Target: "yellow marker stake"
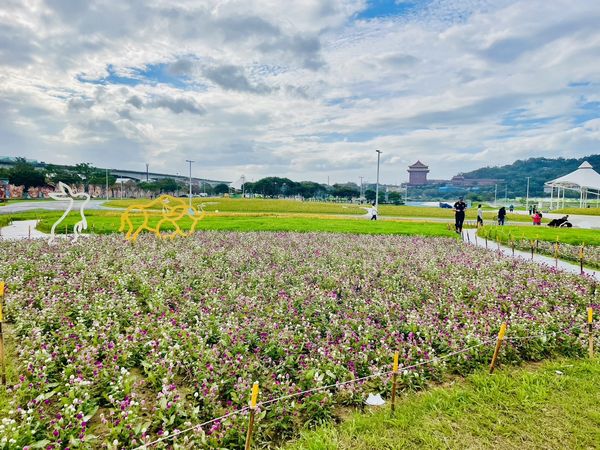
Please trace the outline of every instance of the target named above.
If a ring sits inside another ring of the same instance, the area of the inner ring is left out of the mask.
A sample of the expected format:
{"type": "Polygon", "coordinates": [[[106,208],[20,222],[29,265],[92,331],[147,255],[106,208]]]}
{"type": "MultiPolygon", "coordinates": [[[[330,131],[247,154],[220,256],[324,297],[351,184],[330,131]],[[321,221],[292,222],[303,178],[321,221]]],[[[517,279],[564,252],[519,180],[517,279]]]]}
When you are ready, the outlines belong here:
{"type": "Polygon", "coordinates": [[[496,361],[498,357],[502,342],[504,338],[506,332],[507,326],[506,322],[505,322],[501,324],[501,325],[497,341],[492,360],[490,366],[490,374],[492,374],[495,368],[496,361]]]}
{"type": "Polygon", "coordinates": [[[250,406],[252,408],[256,408],[259,391],[259,384],[256,380],[253,385],[250,406]]]}
{"type": "Polygon", "coordinates": [[[6,386],[6,369],[5,362],[3,332],[2,325],[3,319],[2,306],[2,299],[4,286],[2,282],[1,290],[2,289],[0,297],[0,368],[2,372],[1,379],[2,385],[6,386]]]}
{"type": "Polygon", "coordinates": [[[5,288],[5,283],[4,281],[0,281],[0,298],[4,296],[5,288]]]}
{"type": "Polygon", "coordinates": [[[245,450],[250,450],[251,446],[253,430],[255,418],[255,414],[257,407],[257,403],[259,392],[259,385],[257,381],[253,383],[250,405],[250,414],[248,427],[246,440],[245,445],[245,450]]]}
{"type": "Polygon", "coordinates": [[[592,326],[593,318],[593,309],[592,307],[588,307],[588,325],[589,347],[589,357],[592,358],[594,353],[593,348],[593,324],[592,326]]]}
{"type": "Polygon", "coordinates": [[[394,355],[393,367],[392,380],[391,405],[391,410],[393,414],[395,410],[395,402],[397,382],[397,376],[399,364],[399,353],[397,350],[394,355]]]}

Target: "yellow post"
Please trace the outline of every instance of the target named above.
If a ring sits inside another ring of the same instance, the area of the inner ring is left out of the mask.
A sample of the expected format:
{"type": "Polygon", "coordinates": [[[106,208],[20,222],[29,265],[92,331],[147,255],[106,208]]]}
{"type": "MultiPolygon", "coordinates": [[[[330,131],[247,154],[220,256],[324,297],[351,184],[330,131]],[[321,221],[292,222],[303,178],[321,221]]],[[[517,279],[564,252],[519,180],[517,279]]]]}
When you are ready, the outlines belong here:
{"type": "Polygon", "coordinates": [[[490,372],[488,373],[492,374],[495,368],[495,365],[498,357],[502,342],[504,338],[506,332],[507,326],[506,322],[505,322],[501,324],[501,325],[497,341],[492,360],[490,366],[490,372]]]}
{"type": "Polygon", "coordinates": [[[5,284],[3,280],[0,284],[0,368],[2,372],[1,377],[0,376],[2,385],[6,386],[6,371],[5,358],[4,345],[2,324],[3,320],[3,310],[4,298],[5,284]]]}
{"type": "Polygon", "coordinates": [[[593,359],[593,352],[594,354],[593,345],[593,332],[592,328],[593,318],[593,309],[592,307],[588,307],[588,325],[589,347],[589,357],[593,359]]]}
{"type": "Polygon", "coordinates": [[[395,402],[397,382],[397,377],[399,362],[399,353],[397,350],[394,355],[393,370],[392,377],[392,381],[391,404],[391,410],[393,414],[395,410],[395,402]]]}
{"type": "Polygon", "coordinates": [[[250,405],[250,415],[245,446],[245,450],[250,450],[251,446],[252,437],[256,410],[257,406],[257,401],[259,393],[259,384],[257,380],[253,385],[252,390],[250,405]]]}
{"type": "Polygon", "coordinates": [[[532,240],[530,241],[531,249],[531,258],[533,261],[534,255],[534,241],[532,240]]]}

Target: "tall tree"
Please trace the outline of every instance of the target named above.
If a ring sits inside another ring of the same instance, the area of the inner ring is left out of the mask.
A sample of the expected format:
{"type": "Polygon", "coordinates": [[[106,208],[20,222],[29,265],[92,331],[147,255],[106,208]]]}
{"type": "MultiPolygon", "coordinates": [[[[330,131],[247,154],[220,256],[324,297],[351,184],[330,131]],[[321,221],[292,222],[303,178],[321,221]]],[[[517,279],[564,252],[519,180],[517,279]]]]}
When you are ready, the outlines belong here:
{"type": "Polygon", "coordinates": [[[9,182],[14,185],[19,186],[24,186],[25,193],[30,187],[40,187],[46,185],[44,171],[36,169],[33,165],[29,163],[23,158],[17,158],[17,162],[9,171],[9,182]]]}
{"type": "Polygon", "coordinates": [[[229,192],[229,186],[223,183],[222,183],[215,185],[214,190],[215,194],[224,194],[229,192]]]}

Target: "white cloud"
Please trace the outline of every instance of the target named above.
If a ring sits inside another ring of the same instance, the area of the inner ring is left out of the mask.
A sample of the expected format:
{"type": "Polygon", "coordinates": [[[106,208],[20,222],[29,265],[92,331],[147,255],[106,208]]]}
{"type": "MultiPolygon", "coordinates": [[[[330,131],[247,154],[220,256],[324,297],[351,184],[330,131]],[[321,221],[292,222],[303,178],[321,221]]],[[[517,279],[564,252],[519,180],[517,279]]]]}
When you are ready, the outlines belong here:
{"type": "Polygon", "coordinates": [[[375,147],[384,150],[383,181],[396,182],[406,179],[406,165],[419,158],[429,164],[434,178],[449,177],[458,172],[532,156],[580,156],[599,152],[600,27],[600,4],[583,0],[434,0],[403,15],[356,21],[355,14],[366,6],[366,1],[339,0],[295,2],[230,0],[206,2],[161,0],[121,2],[114,0],[75,2],[64,0],[4,0],[0,9],[0,153],[58,162],[88,161],[101,166],[143,168],[146,161],[157,170],[182,172],[186,157],[198,161],[198,175],[234,180],[243,172],[249,179],[269,175],[282,175],[300,179],[343,181],[361,176],[374,178],[375,147]]]}

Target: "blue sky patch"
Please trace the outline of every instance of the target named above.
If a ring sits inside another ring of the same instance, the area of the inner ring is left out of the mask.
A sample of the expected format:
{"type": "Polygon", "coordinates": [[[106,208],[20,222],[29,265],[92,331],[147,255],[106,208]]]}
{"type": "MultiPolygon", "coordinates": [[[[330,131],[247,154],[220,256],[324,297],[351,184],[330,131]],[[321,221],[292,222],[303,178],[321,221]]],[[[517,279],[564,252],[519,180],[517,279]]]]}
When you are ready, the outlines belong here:
{"type": "Polygon", "coordinates": [[[152,85],[161,84],[165,84],[180,89],[184,89],[189,87],[190,81],[186,75],[172,73],[170,70],[171,64],[159,63],[157,64],[149,64],[141,68],[128,68],[126,72],[128,76],[119,74],[113,65],[108,65],[107,68],[108,75],[104,77],[93,79],[87,78],[83,75],[77,75],[77,80],[83,83],[88,83],[102,85],[120,85],[135,86],[141,84],[148,84],[152,85]]]}
{"type": "Polygon", "coordinates": [[[365,9],[357,14],[356,18],[359,19],[367,19],[366,20],[375,18],[395,16],[400,16],[414,11],[428,4],[429,0],[408,0],[404,1],[400,0],[369,0],[365,9]]]}
{"type": "Polygon", "coordinates": [[[583,123],[591,120],[600,118],[600,102],[596,101],[586,102],[581,104],[578,109],[578,114],[575,115],[573,120],[575,124],[579,125],[583,123]]]}
{"type": "Polygon", "coordinates": [[[527,109],[520,108],[510,111],[509,113],[505,114],[500,123],[501,125],[519,128],[536,128],[548,124],[557,119],[555,116],[543,117],[527,117],[527,109]]]}

